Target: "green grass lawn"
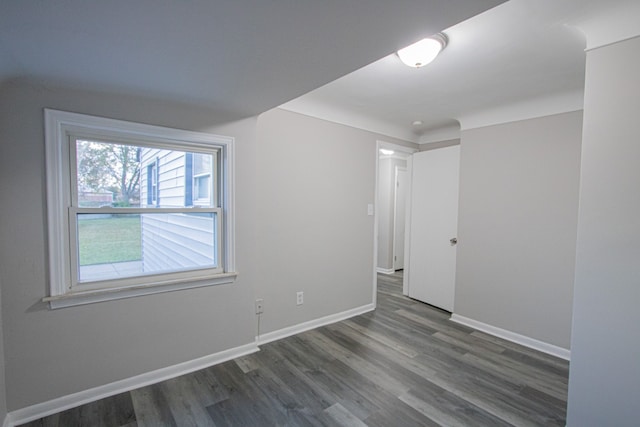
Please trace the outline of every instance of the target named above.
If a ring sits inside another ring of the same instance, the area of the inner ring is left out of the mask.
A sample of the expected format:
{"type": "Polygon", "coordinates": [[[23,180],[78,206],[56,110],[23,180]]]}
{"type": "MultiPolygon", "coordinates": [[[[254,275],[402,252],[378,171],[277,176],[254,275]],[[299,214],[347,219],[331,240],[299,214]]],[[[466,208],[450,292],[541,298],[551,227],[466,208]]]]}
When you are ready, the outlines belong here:
{"type": "Polygon", "coordinates": [[[78,222],[78,233],[80,265],[87,265],[133,261],[141,261],[141,224],[139,215],[125,215],[108,218],[90,219],[80,218],[78,222]]]}

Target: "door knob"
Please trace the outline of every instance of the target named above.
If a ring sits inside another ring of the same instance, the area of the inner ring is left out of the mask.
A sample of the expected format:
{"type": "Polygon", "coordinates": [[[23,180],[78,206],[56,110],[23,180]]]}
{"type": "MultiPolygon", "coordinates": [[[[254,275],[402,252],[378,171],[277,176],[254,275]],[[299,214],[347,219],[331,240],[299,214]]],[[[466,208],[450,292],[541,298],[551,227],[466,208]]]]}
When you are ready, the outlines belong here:
{"type": "Polygon", "coordinates": [[[453,246],[457,244],[457,238],[455,237],[453,238],[451,238],[450,241],[451,246],[453,246]]]}

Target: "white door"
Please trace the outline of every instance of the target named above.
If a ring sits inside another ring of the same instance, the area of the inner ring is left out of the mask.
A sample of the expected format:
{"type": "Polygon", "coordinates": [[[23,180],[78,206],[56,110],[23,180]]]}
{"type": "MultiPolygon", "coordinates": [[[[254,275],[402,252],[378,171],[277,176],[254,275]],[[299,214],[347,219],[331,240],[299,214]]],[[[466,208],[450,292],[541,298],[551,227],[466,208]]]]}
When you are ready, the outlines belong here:
{"type": "Polygon", "coordinates": [[[410,297],[452,312],[454,303],[457,231],[458,206],[459,168],[460,146],[454,146],[417,153],[413,155],[410,224],[410,242],[408,292],[410,297]]]}
{"type": "Polygon", "coordinates": [[[406,213],[405,209],[406,203],[406,194],[408,174],[406,168],[396,166],[395,173],[395,186],[394,209],[394,219],[393,266],[394,270],[399,270],[404,268],[405,225],[405,219],[406,213]]]}

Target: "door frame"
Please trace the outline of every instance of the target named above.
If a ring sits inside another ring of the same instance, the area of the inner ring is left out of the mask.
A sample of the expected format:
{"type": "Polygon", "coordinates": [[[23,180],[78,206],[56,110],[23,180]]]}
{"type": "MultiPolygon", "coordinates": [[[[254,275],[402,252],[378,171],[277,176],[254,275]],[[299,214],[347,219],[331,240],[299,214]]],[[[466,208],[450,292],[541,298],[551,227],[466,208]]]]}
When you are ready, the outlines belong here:
{"type": "MultiPolygon", "coordinates": [[[[392,249],[393,268],[396,272],[396,258],[398,250],[396,235],[397,228],[398,222],[398,182],[399,174],[402,172],[407,173],[406,178],[407,184],[410,180],[410,176],[408,173],[408,167],[395,166],[394,175],[394,201],[393,224],[394,235],[392,249]]],[[[403,189],[405,198],[405,220],[404,237],[406,240],[406,200],[407,196],[406,193],[406,189],[403,189]]],[[[404,261],[404,254],[403,257],[403,270],[406,263],[404,261]]],[[[403,245],[403,249],[404,251],[404,243],[403,245]]]]}
{"type": "MultiPolygon", "coordinates": [[[[373,270],[372,301],[375,308],[377,305],[377,281],[378,249],[378,214],[379,202],[378,198],[379,165],[380,149],[388,149],[402,153],[407,156],[407,171],[409,175],[406,197],[406,213],[409,214],[411,185],[411,169],[412,157],[411,155],[419,151],[418,149],[402,145],[381,140],[376,140],[375,153],[375,168],[374,191],[374,220],[373,253],[373,270]]],[[[408,269],[407,260],[407,254],[409,239],[408,232],[405,227],[405,255],[403,285],[403,294],[406,294],[408,285],[407,282],[407,273],[408,269]]],[[[408,221],[408,215],[404,221],[408,221]]]]}

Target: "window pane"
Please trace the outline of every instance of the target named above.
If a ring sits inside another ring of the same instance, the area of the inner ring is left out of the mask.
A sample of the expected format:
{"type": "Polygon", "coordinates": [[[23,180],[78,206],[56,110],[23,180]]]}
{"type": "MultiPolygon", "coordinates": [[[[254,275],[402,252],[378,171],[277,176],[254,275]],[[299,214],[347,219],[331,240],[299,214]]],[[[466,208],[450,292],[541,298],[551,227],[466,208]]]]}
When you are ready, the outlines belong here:
{"type": "Polygon", "coordinates": [[[215,213],[152,213],[148,214],[77,214],[78,255],[79,261],[78,282],[87,282],[203,268],[217,268],[217,219],[215,213]]]}
{"type": "Polygon", "coordinates": [[[210,154],[141,146],[83,139],[76,139],[76,144],[77,196],[77,207],[161,207],[168,208],[194,206],[194,200],[204,199],[205,203],[199,202],[198,205],[215,207],[216,201],[211,199],[214,178],[215,156],[210,154]],[[197,188],[194,180],[198,177],[206,177],[207,182],[197,188]]]}
{"type": "Polygon", "coordinates": [[[193,157],[194,163],[194,176],[204,174],[210,174],[212,170],[212,156],[207,154],[195,153],[193,157]]]}
{"type": "Polygon", "coordinates": [[[140,148],[132,145],[116,144],[82,140],[76,140],[77,184],[78,206],[85,207],[117,206],[122,207],[140,207],[140,148]]]}
{"type": "Polygon", "coordinates": [[[201,176],[194,178],[194,193],[196,201],[205,200],[209,199],[210,195],[209,185],[210,177],[208,176],[201,176]]]}

